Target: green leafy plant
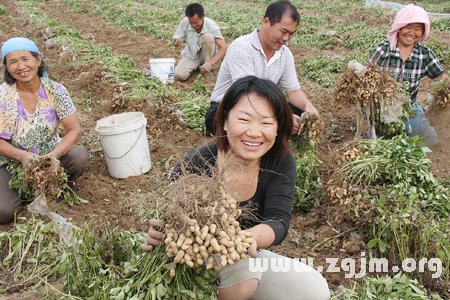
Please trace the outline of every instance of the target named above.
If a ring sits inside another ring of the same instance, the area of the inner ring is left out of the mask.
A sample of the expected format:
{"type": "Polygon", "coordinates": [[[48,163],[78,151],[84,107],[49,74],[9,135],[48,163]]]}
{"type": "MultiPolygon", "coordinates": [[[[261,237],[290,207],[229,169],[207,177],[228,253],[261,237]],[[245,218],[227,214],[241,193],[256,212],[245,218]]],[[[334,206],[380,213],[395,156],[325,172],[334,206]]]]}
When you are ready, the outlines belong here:
{"type": "Polygon", "coordinates": [[[450,31],[450,18],[446,17],[448,18],[442,18],[431,22],[431,28],[432,30],[436,30],[446,32],[450,31]]]}
{"type": "Polygon", "coordinates": [[[123,28],[134,33],[139,31],[147,33],[150,36],[166,39],[170,39],[172,34],[170,26],[175,26],[178,14],[167,11],[157,6],[136,5],[135,3],[128,1],[121,1],[121,3],[117,5],[112,1],[98,1],[94,2],[90,1],[82,1],[64,0],[74,11],[83,11],[87,10],[100,16],[107,22],[123,28]],[[135,18],[134,15],[139,15],[139,18],[135,18]]]}
{"type": "Polygon", "coordinates": [[[33,187],[29,184],[27,180],[21,163],[17,161],[11,161],[11,163],[7,165],[7,170],[10,172],[11,176],[9,183],[9,187],[12,189],[17,190],[18,194],[21,199],[31,199],[35,196],[33,187]]]}
{"type": "Polygon", "coordinates": [[[125,277],[118,281],[118,285],[110,290],[110,294],[113,299],[147,298],[156,299],[215,299],[216,297],[212,284],[215,279],[215,272],[213,269],[207,270],[204,268],[190,268],[184,265],[179,265],[168,261],[165,248],[161,246],[157,248],[150,254],[145,254],[138,259],[134,268],[128,270],[125,277]]]}
{"type": "MultiPolygon", "coordinates": [[[[18,191],[19,197],[26,200],[33,200],[36,195],[37,188],[33,186],[29,179],[25,174],[23,167],[21,163],[17,161],[12,161],[8,164],[7,168],[11,175],[11,178],[9,182],[9,187],[18,191]]],[[[71,206],[76,204],[77,205],[88,203],[88,201],[78,196],[68,182],[68,176],[64,173],[64,177],[62,180],[62,184],[59,186],[61,195],[59,195],[62,200],[63,201],[71,206]]],[[[46,199],[49,200],[55,200],[53,199],[46,199]]]]}
{"type": "Polygon", "coordinates": [[[1,286],[0,293],[9,293],[21,288],[35,285],[40,283],[43,278],[48,278],[57,273],[57,269],[60,262],[60,255],[58,243],[58,239],[59,229],[56,223],[50,223],[46,224],[40,219],[34,217],[29,219],[24,223],[16,224],[14,231],[4,232],[0,232],[0,270],[1,274],[0,281],[1,286]]]}
{"type": "Polygon", "coordinates": [[[380,43],[381,41],[385,40],[386,33],[390,28],[384,27],[373,28],[373,29],[361,32],[356,36],[348,37],[343,43],[344,46],[351,49],[364,51],[365,53],[369,53],[376,47],[376,43],[380,43]]]}
{"type": "Polygon", "coordinates": [[[345,62],[340,59],[333,58],[322,56],[318,57],[302,59],[299,65],[302,74],[303,74],[308,78],[314,81],[324,88],[330,88],[335,86],[338,74],[340,74],[345,64],[345,62]]]}
{"type": "Polygon", "coordinates": [[[143,235],[113,228],[107,224],[103,227],[86,226],[82,229],[73,228],[70,240],[58,245],[60,229],[57,223],[51,222],[46,224],[38,218],[31,218],[15,226],[14,230],[0,233],[0,269],[2,276],[0,280],[1,286],[0,293],[6,293],[25,287],[32,287],[48,281],[62,278],[64,285],[63,291],[58,291],[76,298],[91,299],[217,299],[212,284],[216,277],[214,269],[198,268],[190,268],[183,265],[176,265],[168,259],[164,247],[158,247],[153,251],[148,253],[141,251],[139,246],[146,240],[143,235]]]}
{"type": "Polygon", "coordinates": [[[205,121],[204,117],[209,107],[210,103],[209,99],[202,95],[192,92],[192,93],[184,95],[179,105],[183,115],[182,118],[185,123],[191,128],[201,133],[205,134],[206,132],[205,121]]]}
{"type": "Polygon", "coordinates": [[[321,12],[325,12],[334,14],[339,15],[345,15],[354,8],[359,7],[360,3],[354,0],[336,3],[324,0],[319,1],[306,1],[302,2],[302,9],[308,9],[315,10],[321,12]]]}
{"type": "Polygon", "coordinates": [[[447,66],[450,65],[450,47],[433,37],[424,43],[427,47],[428,47],[433,50],[440,62],[447,66]]]}
{"type": "Polygon", "coordinates": [[[294,210],[298,213],[304,213],[309,211],[322,197],[322,191],[323,185],[320,171],[320,167],[322,163],[317,156],[316,149],[314,142],[310,141],[307,138],[299,137],[292,140],[291,138],[291,145],[298,151],[295,155],[297,177],[295,191],[295,198],[293,204],[294,210]]]}
{"type": "Polygon", "coordinates": [[[319,34],[316,32],[313,33],[309,32],[300,33],[293,38],[289,43],[290,45],[306,49],[314,48],[317,49],[331,49],[335,47],[331,34],[319,34]]]}
{"type": "MultiPolygon", "coordinates": [[[[437,257],[443,262],[443,278],[450,278],[450,243],[447,236],[450,229],[448,221],[450,214],[450,198],[449,189],[441,184],[433,175],[431,171],[431,160],[425,155],[429,150],[419,136],[410,138],[403,134],[395,137],[390,140],[363,141],[359,143],[362,154],[357,158],[346,163],[342,167],[341,181],[349,193],[345,204],[357,218],[358,222],[369,229],[369,236],[368,247],[385,255],[393,261],[400,261],[409,257],[418,260],[424,257],[437,257]]],[[[428,275],[420,272],[419,278],[426,280],[428,275]]]]}
{"type": "Polygon", "coordinates": [[[337,295],[331,298],[335,300],[373,300],[407,299],[410,300],[440,300],[442,298],[435,294],[430,299],[427,295],[427,292],[424,287],[420,285],[417,281],[410,278],[406,275],[402,273],[398,273],[393,277],[388,276],[376,277],[364,277],[362,284],[356,282],[351,289],[343,289],[339,291],[337,295]]]}
{"type": "Polygon", "coordinates": [[[0,15],[5,15],[6,13],[6,7],[4,5],[0,4],[0,15]]]}
{"type": "Polygon", "coordinates": [[[206,97],[210,96],[214,87],[215,86],[209,86],[204,82],[203,77],[201,74],[195,78],[191,85],[193,90],[200,94],[204,95],[206,97]]]}

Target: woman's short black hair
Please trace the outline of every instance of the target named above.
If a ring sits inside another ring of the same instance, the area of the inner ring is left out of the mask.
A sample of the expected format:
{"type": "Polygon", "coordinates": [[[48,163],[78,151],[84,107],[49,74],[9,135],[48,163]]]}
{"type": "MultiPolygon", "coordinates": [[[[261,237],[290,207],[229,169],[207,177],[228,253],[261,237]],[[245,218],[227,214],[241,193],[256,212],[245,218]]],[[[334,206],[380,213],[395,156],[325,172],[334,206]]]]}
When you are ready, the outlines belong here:
{"type": "Polygon", "coordinates": [[[255,93],[264,98],[269,102],[272,108],[278,124],[277,135],[274,145],[268,152],[269,155],[283,155],[290,152],[290,148],[288,144],[288,140],[292,130],[293,125],[292,116],[292,112],[286,99],[282,91],[272,81],[264,79],[260,79],[254,76],[247,76],[239,79],[234,82],[227,91],[218,107],[214,121],[215,135],[217,138],[217,146],[218,150],[227,151],[230,145],[227,137],[227,133],[224,129],[225,122],[228,118],[230,110],[238,103],[242,96],[247,95],[251,93],[255,93]]]}
{"type": "MultiPolygon", "coordinates": [[[[4,66],[4,81],[10,85],[16,82],[16,79],[11,75],[7,69],[6,65],[7,63],[7,59],[6,56],[3,62],[4,66]]],[[[43,58],[42,57],[40,66],[38,68],[38,76],[41,77],[47,72],[48,72],[48,67],[43,58]]],[[[39,55],[39,54],[35,52],[30,51],[30,52],[36,59],[39,55]]]]}

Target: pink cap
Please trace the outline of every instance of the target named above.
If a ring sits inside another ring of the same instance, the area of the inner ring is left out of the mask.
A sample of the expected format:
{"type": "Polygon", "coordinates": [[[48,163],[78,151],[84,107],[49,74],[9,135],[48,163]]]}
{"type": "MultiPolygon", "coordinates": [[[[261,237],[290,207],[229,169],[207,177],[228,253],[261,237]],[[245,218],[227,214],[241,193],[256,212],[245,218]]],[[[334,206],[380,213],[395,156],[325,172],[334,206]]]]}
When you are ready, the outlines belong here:
{"type": "Polygon", "coordinates": [[[420,40],[421,41],[427,41],[430,30],[430,22],[429,17],[426,11],[422,8],[413,4],[410,4],[399,10],[395,17],[394,22],[388,34],[388,40],[389,38],[391,48],[395,49],[398,39],[398,31],[405,26],[412,23],[424,23],[425,30],[420,40]]]}

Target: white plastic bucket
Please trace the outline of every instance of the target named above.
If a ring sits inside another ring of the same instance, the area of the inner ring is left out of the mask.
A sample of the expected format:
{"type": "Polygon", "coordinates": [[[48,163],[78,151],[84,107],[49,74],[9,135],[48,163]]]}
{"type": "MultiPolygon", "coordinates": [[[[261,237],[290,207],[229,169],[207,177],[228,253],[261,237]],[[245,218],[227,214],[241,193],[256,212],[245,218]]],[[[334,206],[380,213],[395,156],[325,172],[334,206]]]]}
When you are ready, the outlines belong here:
{"type": "Polygon", "coordinates": [[[99,135],[99,139],[105,155],[109,173],[112,177],[119,178],[126,178],[130,176],[135,176],[140,175],[150,170],[151,166],[151,162],[146,130],[147,120],[142,112],[126,112],[124,113],[112,115],[98,120],[96,125],[95,132],[99,135]]]}
{"type": "Polygon", "coordinates": [[[153,76],[159,78],[162,82],[166,84],[170,84],[174,83],[174,77],[175,59],[173,58],[155,58],[153,59],[149,59],[149,63],[151,76],[153,76]]]}

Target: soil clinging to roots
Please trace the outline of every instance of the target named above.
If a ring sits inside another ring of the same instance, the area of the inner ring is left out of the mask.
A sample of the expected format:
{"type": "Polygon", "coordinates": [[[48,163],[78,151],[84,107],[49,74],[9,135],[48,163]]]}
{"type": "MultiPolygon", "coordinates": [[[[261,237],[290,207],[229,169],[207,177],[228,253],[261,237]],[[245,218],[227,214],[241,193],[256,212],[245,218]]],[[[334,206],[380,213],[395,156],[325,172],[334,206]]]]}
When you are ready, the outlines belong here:
{"type": "Polygon", "coordinates": [[[58,159],[48,156],[39,156],[31,160],[30,164],[26,166],[24,170],[26,179],[32,186],[49,200],[56,200],[62,196],[67,179],[67,177],[58,159]]]}
{"type": "Polygon", "coordinates": [[[174,263],[185,264],[190,267],[199,267],[206,264],[206,268],[218,268],[222,266],[231,265],[247,256],[247,250],[253,242],[250,232],[241,229],[237,220],[242,212],[237,206],[236,200],[224,191],[218,176],[211,177],[206,175],[189,174],[182,176],[170,185],[166,195],[166,200],[169,204],[165,210],[164,216],[166,237],[165,241],[168,257],[174,257],[174,263]],[[215,259],[220,256],[220,261],[215,259]]]}
{"type": "Polygon", "coordinates": [[[336,101],[343,103],[348,103],[356,105],[357,111],[356,119],[357,127],[355,137],[357,139],[361,137],[368,127],[372,129],[370,135],[374,140],[376,137],[375,128],[383,134],[391,134],[404,128],[398,128],[403,124],[400,120],[407,115],[403,106],[408,100],[399,84],[387,72],[380,70],[375,65],[369,65],[364,73],[357,74],[353,71],[347,71],[342,78],[336,90],[336,101]],[[387,124],[392,124],[391,128],[379,127],[387,124]]]}

